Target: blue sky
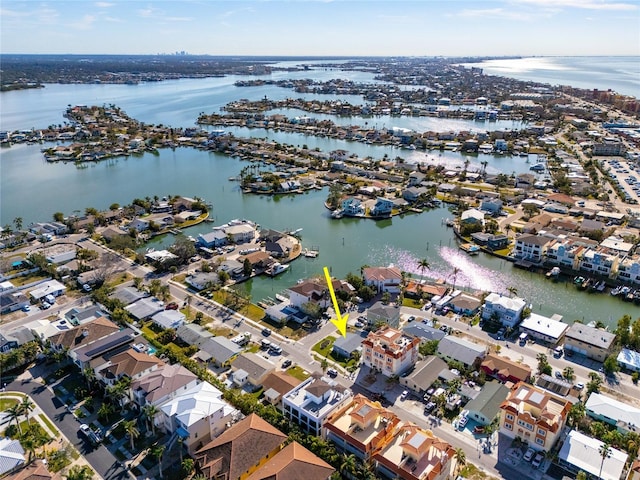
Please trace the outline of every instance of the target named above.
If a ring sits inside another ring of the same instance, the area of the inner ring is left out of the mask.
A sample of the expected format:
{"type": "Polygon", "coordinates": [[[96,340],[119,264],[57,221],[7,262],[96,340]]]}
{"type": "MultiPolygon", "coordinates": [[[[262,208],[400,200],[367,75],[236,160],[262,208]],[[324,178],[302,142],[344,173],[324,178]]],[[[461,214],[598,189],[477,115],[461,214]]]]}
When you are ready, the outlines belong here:
{"type": "Polygon", "coordinates": [[[508,55],[640,55],[640,2],[636,0],[531,0],[467,1],[463,0],[423,1],[330,0],[250,1],[222,0],[141,1],[132,0],[75,1],[0,0],[0,52],[5,53],[148,54],[184,51],[193,54],[229,55],[289,55],[293,56],[352,55],[463,56],[508,55]]]}

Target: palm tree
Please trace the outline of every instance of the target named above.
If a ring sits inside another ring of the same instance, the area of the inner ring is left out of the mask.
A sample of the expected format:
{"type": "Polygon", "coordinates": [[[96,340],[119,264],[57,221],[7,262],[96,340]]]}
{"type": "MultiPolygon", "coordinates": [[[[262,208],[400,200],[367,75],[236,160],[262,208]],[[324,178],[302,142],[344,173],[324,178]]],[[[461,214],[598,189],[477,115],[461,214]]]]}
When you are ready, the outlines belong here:
{"type": "Polygon", "coordinates": [[[575,379],[574,369],[570,366],[568,366],[564,368],[563,373],[564,378],[568,381],[571,382],[575,379]]]}
{"type": "Polygon", "coordinates": [[[154,445],[151,450],[151,453],[153,457],[155,457],[158,463],[159,470],[159,474],[160,478],[163,478],[162,465],[162,457],[165,449],[165,445],[154,445]]]}
{"type": "Polygon", "coordinates": [[[184,301],[187,306],[187,315],[190,315],[190,309],[192,298],[193,298],[192,295],[186,295],[184,301]]]}
{"type": "Polygon", "coordinates": [[[599,473],[598,478],[602,479],[602,470],[605,459],[609,458],[611,456],[612,452],[612,451],[609,444],[607,443],[603,443],[599,448],[599,452],[601,457],[602,457],[600,469],[599,473]]]}
{"type": "Polygon", "coordinates": [[[15,420],[20,436],[22,436],[22,433],[19,420],[23,413],[21,406],[21,404],[16,403],[6,410],[9,417],[9,422],[15,420]]]}
{"type": "Polygon", "coordinates": [[[418,267],[420,268],[421,272],[421,276],[425,277],[424,276],[424,271],[430,269],[430,264],[428,260],[426,259],[421,259],[418,263],[418,267]]]}
{"type": "Polygon", "coordinates": [[[67,475],[67,480],[91,480],[94,474],[93,470],[87,465],[82,466],[78,465],[74,465],[76,466],[71,467],[67,475]]]}
{"type": "Polygon", "coordinates": [[[460,468],[466,464],[466,455],[463,449],[459,447],[455,449],[454,459],[456,460],[456,466],[454,470],[455,474],[459,472],[460,468]]]}
{"type": "Polygon", "coordinates": [[[357,465],[357,460],[355,455],[351,454],[343,457],[340,468],[340,472],[348,478],[354,478],[354,474],[356,473],[357,465]]]}
{"type": "Polygon", "coordinates": [[[581,402],[575,404],[570,408],[568,416],[571,425],[575,426],[585,417],[586,413],[585,405],[581,402]]]}
{"type": "Polygon", "coordinates": [[[29,415],[35,408],[35,404],[27,397],[25,396],[20,406],[21,411],[26,415],[28,425],[30,424],[29,415]]]}
{"type": "Polygon", "coordinates": [[[21,230],[23,225],[23,218],[21,217],[15,217],[13,221],[14,226],[17,231],[21,230]]]}
{"type": "Polygon", "coordinates": [[[160,410],[156,405],[152,404],[146,404],[143,408],[143,413],[151,425],[151,430],[153,435],[155,435],[155,430],[154,417],[158,414],[160,410]]]}
{"type": "Polygon", "coordinates": [[[92,385],[96,378],[95,372],[90,366],[86,366],[83,370],[83,374],[87,382],[88,389],[91,390],[92,385]]]}
{"type": "Polygon", "coordinates": [[[509,291],[510,297],[515,297],[513,296],[517,295],[518,291],[517,287],[513,286],[511,286],[507,288],[508,293],[509,291]]]}
{"type": "Polygon", "coordinates": [[[128,420],[130,421],[125,420],[123,423],[123,427],[125,431],[129,436],[130,438],[131,450],[134,451],[134,440],[141,434],[137,428],[135,420],[128,420]]]}
{"type": "Polygon", "coordinates": [[[460,271],[461,270],[457,267],[454,267],[454,268],[451,275],[453,278],[453,290],[455,290],[457,278],[457,276],[460,271]]]}

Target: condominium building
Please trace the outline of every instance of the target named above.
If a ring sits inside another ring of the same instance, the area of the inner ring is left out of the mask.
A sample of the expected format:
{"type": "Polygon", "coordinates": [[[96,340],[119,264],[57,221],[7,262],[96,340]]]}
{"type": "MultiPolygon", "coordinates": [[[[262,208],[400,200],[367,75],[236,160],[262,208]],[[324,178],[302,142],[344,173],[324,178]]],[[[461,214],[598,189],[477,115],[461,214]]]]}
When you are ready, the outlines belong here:
{"type": "Polygon", "coordinates": [[[362,357],[364,365],[379,371],[389,377],[400,374],[408,370],[415,364],[418,359],[418,348],[421,342],[418,338],[405,335],[400,331],[390,327],[386,327],[374,332],[370,332],[366,339],[362,341],[363,349],[363,353],[362,357]]]}

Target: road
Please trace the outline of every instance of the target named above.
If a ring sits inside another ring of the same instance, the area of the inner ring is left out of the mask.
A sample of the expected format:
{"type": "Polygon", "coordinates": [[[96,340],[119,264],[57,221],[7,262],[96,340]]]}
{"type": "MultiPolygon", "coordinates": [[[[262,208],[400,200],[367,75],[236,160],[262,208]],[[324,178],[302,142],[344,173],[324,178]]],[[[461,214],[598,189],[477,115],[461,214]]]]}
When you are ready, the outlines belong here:
{"type": "Polygon", "coordinates": [[[51,389],[35,381],[24,382],[20,379],[6,385],[6,391],[17,391],[28,394],[38,406],[64,435],[85,458],[98,475],[107,480],[130,480],[131,476],[105,446],[101,444],[97,447],[92,446],[78,433],[79,422],[67,409],[65,405],[54,395],[51,389]]]}

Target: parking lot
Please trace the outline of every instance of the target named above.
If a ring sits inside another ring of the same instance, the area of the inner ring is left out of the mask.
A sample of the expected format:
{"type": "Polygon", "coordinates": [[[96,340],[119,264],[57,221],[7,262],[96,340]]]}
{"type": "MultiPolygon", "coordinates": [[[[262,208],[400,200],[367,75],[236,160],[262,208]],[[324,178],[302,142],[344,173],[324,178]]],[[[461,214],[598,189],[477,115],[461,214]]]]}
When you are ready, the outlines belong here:
{"type": "Polygon", "coordinates": [[[614,184],[624,191],[622,199],[632,204],[637,204],[640,200],[640,166],[631,161],[621,160],[614,157],[609,159],[600,159],[605,170],[608,170],[613,180],[614,184]]]}

